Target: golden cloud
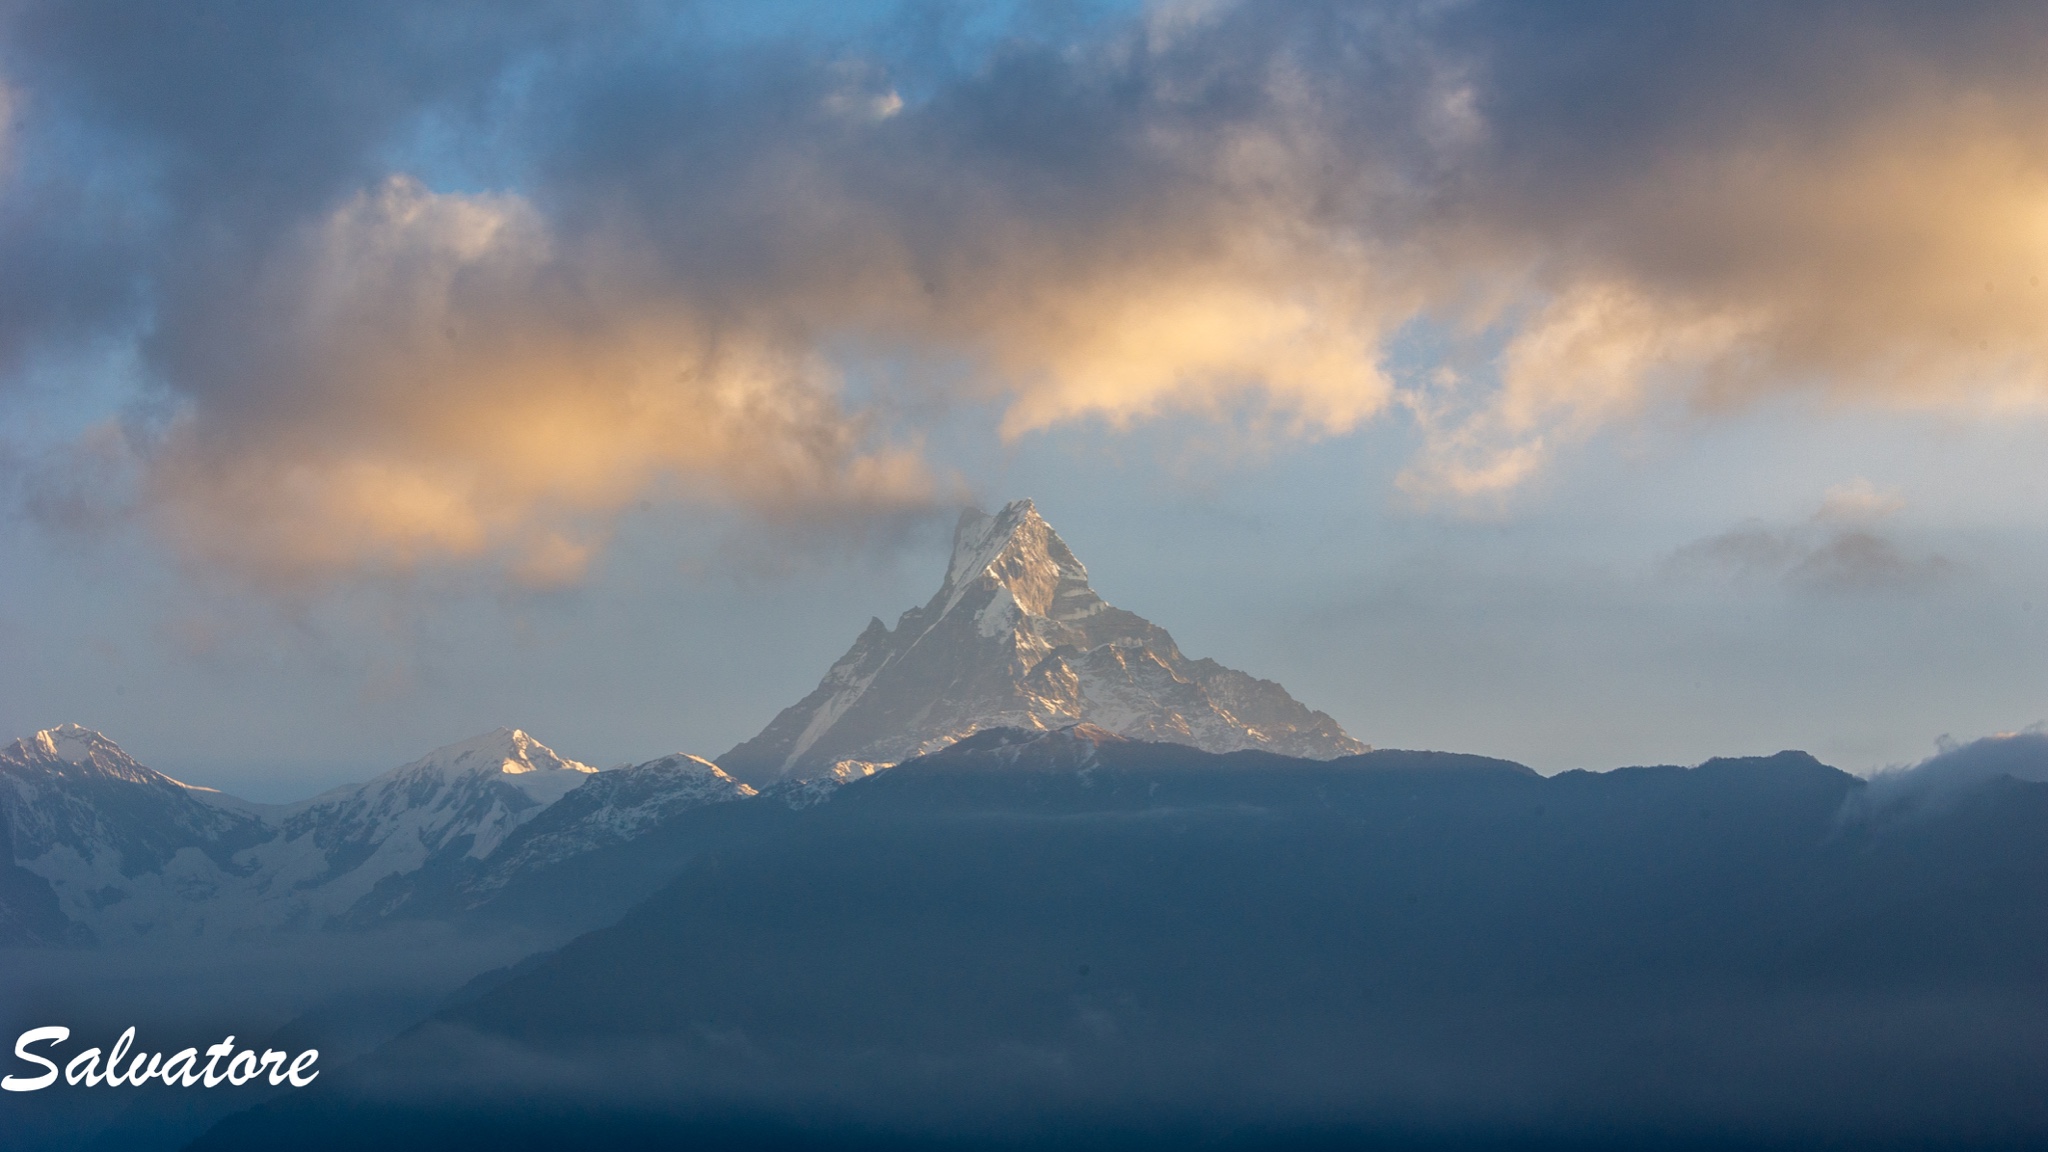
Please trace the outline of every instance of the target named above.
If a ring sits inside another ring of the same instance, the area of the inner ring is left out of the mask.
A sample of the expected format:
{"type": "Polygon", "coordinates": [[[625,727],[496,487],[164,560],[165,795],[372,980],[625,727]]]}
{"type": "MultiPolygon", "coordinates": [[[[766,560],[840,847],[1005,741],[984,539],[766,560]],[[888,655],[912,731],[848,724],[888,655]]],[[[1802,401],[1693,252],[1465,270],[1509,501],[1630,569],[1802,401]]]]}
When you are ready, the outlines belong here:
{"type": "MultiPolygon", "coordinates": [[[[1548,245],[1539,268],[1528,272],[1503,259],[1499,275],[1505,281],[1538,283],[1543,304],[1518,326],[1498,361],[1498,388],[1464,418],[1427,424],[1427,447],[1402,480],[1414,492],[1462,496],[1496,494],[1532,476],[1549,453],[1666,400],[1703,412],[1732,409],[1763,395],[1812,390],[1837,402],[1987,411],[2048,401],[2048,138],[2041,118],[1977,93],[1876,106],[1855,124],[1824,134],[1765,127],[1714,149],[1679,154],[1587,206],[1565,236],[1518,236],[1500,246],[1510,253],[1548,245]]],[[[1425,388],[1411,403],[1444,405],[1425,388]]]]}
{"type": "Polygon", "coordinates": [[[401,176],[345,205],[267,273],[244,382],[213,392],[177,421],[151,463],[154,507],[176,541],[195,556],[282,585],[346,574],[406,572],[434,562],[493,560],[523,584],[557,587],[580,577],[613,514],[661,482],[770,509],[782,504],[912,507],[932,498],[932,477],[902,450],[864,448],[860,426],[835,403],[832,374],[815,358],[791,354],[744,331],[718,330],[683,302],[583,280],[558,254],[533,208],[515,196],[436,194],[401,176]]]}
{"type": "Polygon", "coordinates": [[[251,385],[178,426],[154,466],[159,502],[178,538],[206,557],[278,579],[492,557],[524,583],[572,583],[596,554],[611,515],[661,482],[761,506],[912,507],[933,497],[935,483],[913,447],[871,444],[817,347],[825,334],[853,331],[926,353],[971,357],[1011,439],[1084,419],[1119,428],[1174,412],[1242,420],[1248,402],[1287,436],[1342,435],[1401,400],[1425,436],[1401,486],[1425,498],[1496,499],[1538,474],[1555,452],[1660,403],[1713,411],[1791,387],[1873,403],[1980,407],[2041,401],[2048,365],[2048,144],[2003,106],[1980,98],[1881,110],[1827,141],[1765,131],[1653,165],[1567,226],[1448,211],[1384,236],[1316,208],[1320,155],[1337,145],[1307,125],[1179,145],[1184,181],[1089,226],[1036,218],[999,198],[937,244],[825,170],[765,205],[789,233],[757,276],[706,305],[700,285],[645,266],[619,232],[565,251],[531,204],[512,196],[436,194],[401,176],[345,205],[270,270],[251,385]],[[1448,372],[1399,390],[1382,367],[1390,334],[1420,314],[1447,318],[1467,331],[1499,322],[1509,301],[1524,303],[1486,386],[1448,372]]]}

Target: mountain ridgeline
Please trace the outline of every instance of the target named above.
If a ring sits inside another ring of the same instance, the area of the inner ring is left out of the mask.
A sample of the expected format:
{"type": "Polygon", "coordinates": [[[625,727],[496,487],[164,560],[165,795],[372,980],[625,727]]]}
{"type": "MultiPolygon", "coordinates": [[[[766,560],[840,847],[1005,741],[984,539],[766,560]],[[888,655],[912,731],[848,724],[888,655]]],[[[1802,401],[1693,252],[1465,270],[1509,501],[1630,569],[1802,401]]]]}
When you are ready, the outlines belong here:
{"type": "Polygon", "coordinates": [[[1085,723],[1119,735],[1222,752],[1251,749],[1324,760],[1366,751],[1326,714],[1308,709],[1277,684],[1182,654],[1165,630],[1105,602],[1089,587],[1086,569],[1027,499],[991,515],[964,510],[939,592],[890,629],[875,620],[812,693],[715,763],[685,753],[600,773],[509,727],[446,747],[370,781],[290,805],[257,805],[179,782],[136,763],[104,735],[73,725],[38,733],[0,752],[0,830],[10,845],[0,873],[0,943],[104,943],[377,926],[393,920],[502,917],[514,908],[553,907],[552,931],[580,930],[622,910],[666,878],[660,869],[697,849],[672,827],[692,809],[766,792],[791,809],[820,802],[841,785],[992,727],[1048,731],[1085,723]],[[577,876],[585,887],[605,867],[608,884],[579,901],[551,901],[535,894],[577,876]],[[583,859],[623,859],[614,849],[658,832],[638,872],[583,859]]]}
{"type": "Polygon", "coordinates": [[[1077,726],[1059,731],[989,729],[795,810],[758,801],[703,812],[776,811],[776,820],[681,863],[671,883],[609,926],[480,988],[309,1093],[225,1121],[196,1148],[457,1147],[1121,1147],[1905,1147],[1989,1132],[2020,1147],[2048,1137],[2048,1048],[2039,1039],[2048,1023],[2048,785],[1999,775],[1932,807],[1868,809],[1869,784],[1800,754],[1547,777],[1486,757],[1383,751],[1319,761],[1248,750],[1218,755],[1077,726]]]}
{"type": "Polygon", "coordinates": [[[502,729],[446,747],[370,781],[289,805],[256,805],[172,779],[139,764],[104,735],[69,724],[0,748],[0,834],[11,848],[8,871],[0,874],[0,944],[133,944],[208,936],[233,939],[300,930],[366,926],[415,913],[449,916],[483,904],[517,877],[542,872],[585,852],[627,840],[691,807],[754,795],[752,790],[700,758],[678,756],[603,773],[561,756],[520,730],[502,729]]]}
{"type": "MultiPolygon", "coordinates": [[[[939,593],[889,628],[876,619],[813,692],[714,763],[685,753],[598,772],[509,727],[449,746],[371,780],[290,805],[253,805],[149,770],[97,732],[66,725],[0,750],[0,960],[93,955],[64,1004],[96,999],[104,971],[188,1004],[203,980],[151,983],[173,944],[203,949],[187,973],[221,972],[224,1012],[248,1012],[250,990],[226,961],[259,944],[306,963],[273,1019],[296,1043],[333,1052],[319,1085],[226,1118],[142,1096],[108,1132],[106,1147],[194,1148],[1009,1147],[1566,1147],[2043,1146],[2048,1136],[2048,734],[2030,731],[1951,747],[1913,770],[1864,781],[1799,753],[1544,776],[1511,761],[1443,752],[1371,750],[1276,685],[1181,653],[1165,631],[1098,598],[1082,565],[1028,502],[962,515],[939,593]],[[377,956],[399,985],[337,998],[344,953],[377,956]]],[[[0,1002],[0,1026],[49,1024],[44,1003],[0,1002]]],[[[49,1120],[47,1147],[77,1147],[79,1126],[49,1120]]]]}

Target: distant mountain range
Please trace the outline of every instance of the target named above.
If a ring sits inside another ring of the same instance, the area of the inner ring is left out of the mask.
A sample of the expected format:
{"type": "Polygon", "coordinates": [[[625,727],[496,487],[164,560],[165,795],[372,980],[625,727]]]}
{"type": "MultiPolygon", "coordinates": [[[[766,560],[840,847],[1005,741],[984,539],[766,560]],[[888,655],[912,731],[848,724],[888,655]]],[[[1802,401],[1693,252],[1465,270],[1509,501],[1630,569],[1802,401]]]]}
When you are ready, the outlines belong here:
{"type": "Polygon", "coordinates": [[[445,748],[369,781],[290,805],[260,806],[175,780],[138,764],[103,734],[70,725],[37,733],[0,750],[0,833],[10,842],[12,871],[0,878],[0,943],[114,943],[372,923],[402,911],[423,875],[462,885],[478,904],[515,876],[627,838],[689,807],[749,796],[754,792],[702,759],[680,756],[604,773],[560,756],[520,730],[502,729],[445,748]]]}
{"type": "MultiPolygon", "coordinates": [[[[373,780],[290,805],[259,805],[177,781],[140,765],[101,733],[71,725],[39,732],[0,751],[0,866],[0,943],[116,942],[371,925],[395,918],[462,916],[519,896],[533,878],[666,827],[692,808],[756,795],[757,786],[791,809],[817,804],[841,785],[991,727],[1055,730],[1083,722],[1126,737],[1174,742],[1214,752],[1255,749],[1325,760],[1366,751],[1329,716],[1300,705],[1280,685],[1182,654],[1165,630],[1103,601],[1088,585],[1086,569],[1027,499],[996,513],[962,512],[941,590],[890,629],[875,619],[815,691],[716,763],[681,754],[605,773],[559,755],[520,730],[502,729],[442,748],[373,780]]],[[[616,894],[587,901],[583,915],[624,910],[616,894]]],[[[645,895],[641,881],[620,875],[615,893],[645,895]]]]}
{"type": "MultiPolygon", "coordinates": [[[[1913,770],[1864,781],[1799,753],[1545,777],[1510,761],[1440,752],[1370,750],[1276,684],[1181,654],[1165,631],[1096,597],[1084,568],[1028,501],[962,516],[941,590],[890,628],[874,620],[814,692],[716,762],[681,754],[599,772],[509,728],[445,747],[371,780],[290,805],[255,805],[151,771],[98,732],[67,724],[0,748],[0,959],[67,959],[81,945],[152,968],[173,943],[218,949],[189,971],[209,977],[252,940],[299,957],[397,952],[409,980],[418,944],[527,958],[444,998],[454,981],[326,1006],[283,1029],[332,1038],[348,1016],[363,1060],[216,1126],[195,1147],[899,1146],[1051,1145],[1085,1129],[1103,1146],[1647,1146],[1676,1131],[1704,1146],[1928,1145],[1959,1131],[2048,1145],[2048,854],[2048,734],[2027,731],[1951,747],[1913,770]]],[[[139,1095],[107,1146],[176,1148],[220,1115],[139,1095]]],[[[53,1120],[44,1147],[75,1147],[74,1130],[53,1120]]]]}

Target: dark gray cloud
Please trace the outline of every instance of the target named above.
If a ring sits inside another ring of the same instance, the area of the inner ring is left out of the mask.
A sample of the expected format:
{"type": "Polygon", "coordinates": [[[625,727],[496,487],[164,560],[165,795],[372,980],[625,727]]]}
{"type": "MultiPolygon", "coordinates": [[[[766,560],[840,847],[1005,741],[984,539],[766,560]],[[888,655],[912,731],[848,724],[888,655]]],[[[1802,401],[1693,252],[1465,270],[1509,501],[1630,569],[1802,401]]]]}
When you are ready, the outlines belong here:
{"type": "Polygon", "coordinates": [[[1852,527],[1808,527],[1780,530],[1755,525],[1709,537],[1683,547],[1667,563],[1675,572],[1779,581],[1797,589],[1826,593],[1919,592],[1955,575],[1958,565],[1939,555],[1911,555],[1889,538],[1872,529],[1852,527]]]}
{"type": "Polygon", "coordinates": [[[1685,545],[1665,559],[1664,570],[1672,576],[1780,583],[1796,590],[1825,594],[1909,593],[1926,591],[1962,574],[1963,566],[1940,554],[1915,551],[1894,539],[1883,523],[1903,507],[1902,499],[1859,478],[1830,489],[1819,511],[1803,523],[1782,527],[1751,523],[1685,545]]]}

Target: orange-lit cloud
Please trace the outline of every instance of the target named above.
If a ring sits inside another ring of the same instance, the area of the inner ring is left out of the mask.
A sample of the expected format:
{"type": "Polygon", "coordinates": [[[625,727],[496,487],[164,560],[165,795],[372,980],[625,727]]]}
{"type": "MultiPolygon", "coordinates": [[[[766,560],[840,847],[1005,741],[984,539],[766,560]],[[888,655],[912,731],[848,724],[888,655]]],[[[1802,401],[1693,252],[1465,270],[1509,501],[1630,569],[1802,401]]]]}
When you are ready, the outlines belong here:
{"type": "MultiPolygon", "coordinates": [[[[1787,390],[1812,390],[1839,402],[1983,411],[2048,402],[2048,140],[2037,99],[2004,104],[1983,93],[1905,92],[1820,138],[1768,125],[1707,150],[1677,156],[1614,188],[1582,222],[1585,248],[1546,254],[1542,304],[1515,332],[1499,361],[1500,387],[1479,411],[1436,435],[1405,481],[1414,487],[1469,494],[1509,487],[1527,476],[1546,454],[1663,399],[1714,411],[1787,390]]],[[[1545,238],[1519,237],[1530,248],[1545,238]]]]}
{"type": "Polygon", "coordinates": [[[233,363],[247,377],[179,415],[152,460],[151,506],[174,540],[193,555],[269,581],[288,583],[354,573],[392,573],[442,561],[493,560],[520,582],[547,588],[577,581],[616,512],[660,484],[773,509],[785,503],[878,507],[916,506],[933,496],[932,477],[902,452],[864,446],[856,421],[836,405],[828,369],[739,330],[716,331],[684,302],[585,279],[554,251],[545,224],[527,203],[514,196],[436,194],[399,177],[348,202],[265,271],[251,343],[233,363]]]}

